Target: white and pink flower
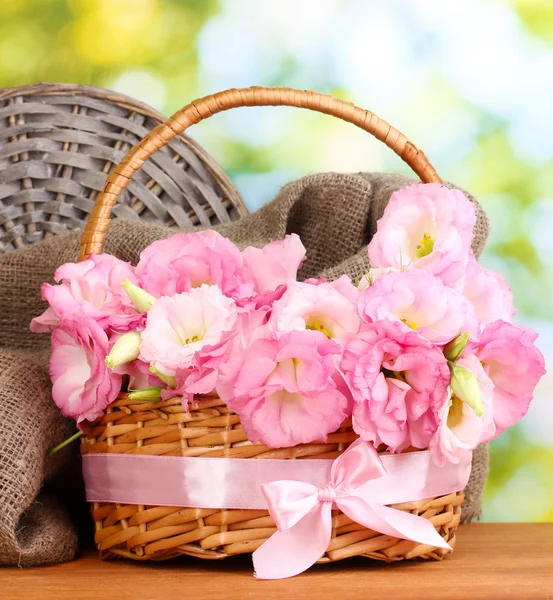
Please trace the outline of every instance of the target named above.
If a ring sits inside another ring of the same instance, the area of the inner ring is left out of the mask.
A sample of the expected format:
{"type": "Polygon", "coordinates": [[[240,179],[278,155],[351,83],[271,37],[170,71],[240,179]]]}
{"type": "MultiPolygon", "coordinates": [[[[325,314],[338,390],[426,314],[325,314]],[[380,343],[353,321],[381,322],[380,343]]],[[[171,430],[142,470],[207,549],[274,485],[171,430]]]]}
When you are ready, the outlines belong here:
{"type": "Polygon", "coordinates": [[[493,383],[487,375],[477,357],[473,354],[467,354],[457,360],[455,367],[462,369],[471,378],[474,384],[465,386],[468,392],[477,397],[468,398],[459,390],[457,395],[451,390],[439,412],[439,426],[437,431],[430,442],[430,450],[436,463],[441,465],[447,462],[459,464],[461,452],[474,450],[478,444],[488,441],[494,437],[495,431],[495,425],[493,419],[493,395],[494,387],[493,383]]]}
{"type": "Polygon", "coordinates": [[[363,439],[373,442],[377,447],[383,444],[392,452],[399,452],[411,446],[418,448],[427,448],[439,425],[438,413],[447,398],[450,377],[446,359],[439,349],[413,331],[406,330],[401,323],[383,320],[363,325],[359,333],[345,347],[340,367],[354,399],[353,418],[354,429],[363,439]]]}
{"type": "Polygon", "coordinates": [[[106,333],[93,318],[70,316],[59,323],[52,335],[52,352],[50,360],[50,375],[52,382],[52,397],[64,416],[74,418],[77,423],[92,422],[99,418],[110,403],[115,400],[121,388],[122,376],[107,368],[104,361],[109,349],[109,341],[106,333]]]}
{"type": "Polygon", "coordinates": [[[368,246],[369,256],[372,266],[377,268],[410,269],[425,269],[437,276],[448,286],[458,286],[463,276],[468,259],[476,217],[474,205],[470,201],[461,191],[447,188],[437,183],[413,185],[393,193],[381,219],[377,222],[377,231],[368,246]]]}
{"type": "Polygon", "coordinates": [[[328,338],[341,342],[345,342],[356,334],[359,329],[361,322],[355,304],[351,301],[330,283],[321,283],[317,285],[297,282],[289,286],[281,298],[273,304],[272,311],[267,326],[272,331],[278,334],[283,334],[293,330],[313,330],[322,332],[328,338]]]}
{"type": "Polygon", "coordinates": [[[315,441],[325,441],[328,434],[336,430],[351,410],[349,398],[340,390],[340,384],[335,381],[336,374],[333,356],[340,353],[340,346],[319,332],[309,331],[291,331],[277,338],[267,337],[258,339],[220,369],[217,391],[230,408],[238,413],[249,440],[277,448],[315,441]]]}
{"type": "Polygon", "coordinates": [[[502,275],[494,271],[486,269],[479,264],[472,253],[466,268],[462,294],[474,307],[477,317],[482,325],[500,319],[510,323],[516,312],[513,303],[513,296],[510,286],[502,275]]]}
{"type": "Polygon", "coordinates": [[[493,418],[496,428],[495,436],[500,435],[506,428],[515,424],[527,413],[536,385],[545,372],[543,355],[535,345],[537,333],[530,328],[500,320],[486,324],[478,342],[468,342],[463,355],[474,353],[483,366],[484,370],[494,385],[493,398],[493,418]]]}
{"type": "Polygon", "coordinates": [[[401,323],[403,327],[412,329],[430,341],[439,344],[445,344],[463,332],[468,331],[475,335],[479,333],[479,326],[472,306],[460,293],[444,285],[440,279],[423,270],[392,273],[381,276],[362,293],[359,302],[359,313],[365,322],[370,322],[388,319],[401,323]]]}
{"type": "Polygon", "coordinates": [[[183,406],[187,407],[193,396],[201,394],[205,395],[214,392],[219,376],[219,368],[225,365],[232,359],[238,356],[257,339],[265,336],[267,332],[265,325],[267,320],[268,306],[238,313],[236,322],[232,330],[224,333],[219,342],[212,345],[207,345],[197,350],[193,357],[190,365],[186,368],[177,369],[175,375],[175,387],[162,393],[163,398],[181,396],[183,406]]]}
{"type": "Polygon", "coordinates": [[[148,363],[165,376],[174,376],[177,370],[183,370],[191,367],[196,354],[205,347],[218,345],[225,336],[230,336],[237,318],[237,308],[235,302],[224,295],[218,287],[203,285],[184,293],[161,297],[149,310],[140,348],[140,360],[148,363]]]}
{"type": "Polygon", "coordinates": [[[73,316],[93,319],[106,331],[111,329],[121,332],[131,331],[143,320],[142,314],[135,307],[121,284],[126,279],[136,284],[137,278],[131,265],[107,254],[93,255],[88,259],[75,264],[69,263],[60,266],[55,273],[55,279],[59,285],[44,283],[41,289],[43,298],[51,305],[42,315],[33,319],[30,326],[32,332],[51,332],[58,324],[60,320],[73,316]]]}
{"type": "Polygon", "coordinates": [[[392,273],[397,273],[401,272],[400,270],[392,267],[384,268],[378,268],[374,267],[367,270],[367,271],[359,280],[358,286],[358,290],[361,292],[372,286],[377,279],[385,275],[392,273]]]}

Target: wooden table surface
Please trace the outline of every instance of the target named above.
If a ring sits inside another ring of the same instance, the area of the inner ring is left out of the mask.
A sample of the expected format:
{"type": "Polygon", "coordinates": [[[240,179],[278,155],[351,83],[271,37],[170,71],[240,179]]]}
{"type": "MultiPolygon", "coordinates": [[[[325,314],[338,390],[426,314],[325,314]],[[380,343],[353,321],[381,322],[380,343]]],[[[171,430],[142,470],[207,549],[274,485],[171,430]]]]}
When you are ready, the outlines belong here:
{"type": "Polygon", "coordinates": [[[229,599],[259,600],[269,598],[295,599],[370,600],[422,599],[427,600],[504,600],[509,599],[532,600],[553,600],[553,523],[545,524],[476,524],[460,527],[455,552],[441,563],[412,561],[388,565],[359,558],[326,565],[319,565],[294,578],[278,581],[259,581],[253,578],[250,557],[245,556],[214,562],[184,557],[164,563],[138,563],[127,561],[100,562],[92,550],[73,562],[60,565],[34,568],[0,568],[0,600],[7,600],[178,600],[229,599]]]}

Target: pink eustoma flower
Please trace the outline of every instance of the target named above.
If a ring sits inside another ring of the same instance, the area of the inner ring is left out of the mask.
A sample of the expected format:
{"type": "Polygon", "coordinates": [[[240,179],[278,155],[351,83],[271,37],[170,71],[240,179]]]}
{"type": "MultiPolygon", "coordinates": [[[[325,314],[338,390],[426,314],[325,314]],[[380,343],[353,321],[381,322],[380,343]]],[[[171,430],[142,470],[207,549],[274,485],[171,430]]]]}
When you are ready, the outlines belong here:
{"type": "Polygon", "coordinates": [[[237,298],[246,298],[255,293],[253,281],[245,275],[242,254],[232,242],[213,230],[198,232],[176,234],[164,240],[156,241],[142,251],[136,272],[144,289],[156,297],[167,296],[189,291],[204,284],[218,286],[226,296],[237,298]]]}
{"type": "Polygon", "coordinates": [[[346,297],[331,284],[325,283],[317,285],[297,282],[288,286],[282,298],[274,303],[267,327],[278,335],[294,330],[313,330],[322,332],[329,338],[343,343],[357,333],[361,322],[355,304],[346,297]]]}
{"type": "Polygon", "coordinates": [[[144,318],[137,310],[120,283],[126,279],[136,284],[137,280],[132,266],[110,255],[100,254],[78,263],[68,263],[59,267],[54,276],[59,285],[44,283],[41,290],[43,299],[51,305],[41,316],[32,320],[30,328],[35,332],[50,332],[62,319],[72,316],[92,317],[105,331],[111,329],[121,332],[131,331],[144,318]]]}
{"type": "Polygon", "coordinates": [[[164,387],[165,385],[150,369],[150,365],[138,359],[131,362],[116,367],[115,371],[129,376],[129,381],[128,386],[129,390],[141,390],[146,388],[155,386],[164,387]]]}
{"type": "Polygon", "coordinates": [[[237,319],[237,310],[235,302],[224,295],[218,287],[203,285],[187,292],[170,296],[164,296],[157,300],[148,312],[146,325],[142,335],[139,359],[153,366],[166,376],[174,376],[177,370],[187,369],[192,365],[194,357],[202,348],[219,344],[225,335],[230,335],[237,319]]]}
{"type": "Polygon", "coordinates": [[[64,416],[73,418],[79,423],[86,421],[91,422],[101,417],[108,405],[115,400],[121,388],[122,376],[107,368],[104,361],[109,349],[109,341],[106,333],[94,319],[79,317],[69,317],[62,321],[52,334],[52,351],[49,370],[52,382],[52,397],[64,416]]]}
{"type": "Polygon", "coordinates": [[[278,338],[268,337],[258,339],[233,359],[221,366],[217,391],[228,407],[238,413],[249,440],[254,443],[259,442],[274,448],[287,447],[314,441],[325,441],[329,433],[336,431],[350,411],[350,399],[340,391],[340,383],[335,381],[336,374],[334,356],[340,352],[340,346],[320,333],[311,331],[291,331],[278,338]]]}
{"type": "Polygon", "coordinates": [[[290,283],[296,280],[297,273],[306,255],[306,250],[297,234],[286,235],[283,240],[274,241],[266,245],[261,249],[253,247],[246,248],[242,253],[244,261],[245,270],[254,281],[256,292],[264,292],[274,290],[281,285],[290,283]]]}
{"type": "Polygon", "coordinates": [[[451,190],[437,183],[413,185],[393,193],[381,219],[377,222],[377,231],[368,246],[369,256],[372,266],[377,268],[412,269],[424,268],[440,278],[447,286],[457,286],[461,280],[466,266],[473,237],[473,228],[476,222],[475,207],[461,191],[455,189],[451,190]]]}
{"type": "Polygon", "coordinates": [[[500,435],[506,428],[515,424],[527,413],[535,387],[545,372],[543,356],[534,343],[538,336],[531,328],[499,320],[487,324],[477,342],[469,342],[463,354],[473,353],[477,356],[494,385],[493,402],[493,417],[496,427],[496,435],[500,435]]]}
{"type": "Polygon", "coordinates": [[[329,281],[322,277],[317,279],[313,278],[309,279],[304,282],[306,284],[320,286],[327,289],[333,289],[337,291],[351,302],[356,304],[359,298],[360,292],[357,286],[354,285],[350,277],[345,274],[333,281],[329,281]]]}
{"type": "MultiPolygon", "coordinates": [[[[393,268],[389,267],[390,268],[370,268],[360,279],[357,287],[360,292],[366,290],[369,286],[373,285],[376,280],[381,277],[388,274],[392,273],[396,273],[401,272],[397,269],[393,268]]],[[[406,267],[403,269],[406,270],[406,267]]]]}
{"type": "Polygon", "coordinates": [[[463,295],[474,307],[477,317],[482,325],[499,319],[510,322],[516,311],[513,304],[513,296],[510,286],[502,275],[494,271],[486,269],[479,264],[472,253],[466,268],[463,291],[463,295]]]}
{"type": "Polygon", "coordinates": [[[365,322],[370,322],[388,319],[401,323],[405,329],[410,328],[430,341],[439,344],[445,344],[463,332],[468,331],[475,336],[479,333],[479,326],[473,308],[465,298],[455,290],[444,285],[440,279],[425,271],[407,271],[387,274],[380,277],[362,293],[359,302],[359,313],[365,322]]]}
{"type": "Polygon", "coordinates": [[[478,444],[488,441],[495,436],[495,425],[493,419],[493,397],[494,385],[485,372],[477,357],[473,354],[468,354],[456,360],[456,365],[473,374],[481,395],[482,413],[477,415],[477,411],[466,402],[453,394],[448,394],[439,414],[439,426],[429,445],[434,461],[439,465],[449,462],[459,464],[461,452],[474,450],[478,444]]]}
{"type": "Polygon", "coordinates": [[[196,394],[208,395],[214,391],[219,375],[219,368],[238,356],[255,340],[263,336],[266,332],[265,325],[269,308],[263,306],[262,308],[238,313],[236,322],[232,330],[224,333],[219,342],[212,345],[206,345],[196,352],[189,367],[177,370],[175,374],[176,384],[173,390],[162,391],[162,398],[180,396],[183,405],[186,409],[196,394]]]}
{"type": "Polygon", "coordinates": [[[259,292],[248,298],[237,299],[236,303],[241,313],[245,313],[263,308],[270,309],[275,301],[280,299],[288,287],[283,284],[275,289],[263,292],[259,292]]]}
{"type": "Polygon", "coordinates": [[[446,360],[442,352],[435,346],[413,331],[406,330],[401,323],[383,320],[363,325],[358,334],[345,347],[340,365],[341,370],[352,394],[354,402],[353,415],[353,429],[364,439],[372,442],[377,446],[384,444],[393,452],[399,452],[411,446],[418,448],[427,448],[438,427],[438,412],[447,398],[450,375],[446,360]]]}

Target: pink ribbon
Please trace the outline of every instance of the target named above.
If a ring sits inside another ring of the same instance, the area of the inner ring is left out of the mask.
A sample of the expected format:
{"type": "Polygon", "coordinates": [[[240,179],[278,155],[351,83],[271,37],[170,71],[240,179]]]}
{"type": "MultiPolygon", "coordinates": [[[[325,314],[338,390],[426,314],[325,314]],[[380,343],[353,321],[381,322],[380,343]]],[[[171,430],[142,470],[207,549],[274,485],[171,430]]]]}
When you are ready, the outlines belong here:
{"type": "Polygon", "coordinates": [[[301,573],[314,564],[325,552],[331,540],[333,507],[338,508],[353,521],[368,528],[389,536],[411,540],[436,547],[452,550],[427,519],[374,502],[371,497],[370,481],[387,475],[382,462],[373,446],[358,439],[332,465],[329,484],[320,488],[308,483],[287,480],[275,481],[261,486],[267,502],[269,512],[279,530],[253,553],[253,558],[256,577],[262,579],[281,579],[301,573]]]}
{"type": "Polygon", "coordinates": [[[427,519],[391,508],[387,505],[444,495],[464,489],[470,474],[471,452],[462,453],[459,464],[436,465],[428,451],[379,456],[371,444],[358,440],[333,462],[328,459],[285,460],[281,459],[237,459],[119,454],[87,454],[83,456],[83,471],[88,501],[156,506],[174,506],[229,509],[268,509],[279,530],[253,554],[256,577],[263,579],[276,579],[293,576],[307,569],[324,554],[330,542],[332,525],[331,509],[338,508],[357,523],[386,535],[443,548],[451,549],[427,519]]]}

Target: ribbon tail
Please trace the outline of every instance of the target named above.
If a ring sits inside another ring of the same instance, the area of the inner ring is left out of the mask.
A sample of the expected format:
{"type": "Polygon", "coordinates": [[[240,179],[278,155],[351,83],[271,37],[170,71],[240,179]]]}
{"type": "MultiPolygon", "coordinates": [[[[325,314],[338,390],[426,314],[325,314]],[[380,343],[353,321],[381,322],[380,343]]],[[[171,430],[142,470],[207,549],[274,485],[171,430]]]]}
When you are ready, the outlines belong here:
{"type": "Polygon", "coordinates": [[[354,521],[364,526],[389,536],[412,541],[431,546],[452,550],[451,546],[442,538],[428,519],[386,506],[367,502],[361,497],[352,496],[339,499],[339,508],[354,521]]]}
{"type": "Polygon", "coordinates": [[[326,502],[318,504],[297,523],[291,528],[276,532],[259,548],[253,554],[254,574],[257,579],[281,579],[294,576],[308,569],[324,554],[330,542],[332,525],[331,510],[331,503],[326,502]]]}

